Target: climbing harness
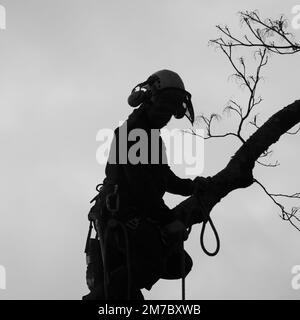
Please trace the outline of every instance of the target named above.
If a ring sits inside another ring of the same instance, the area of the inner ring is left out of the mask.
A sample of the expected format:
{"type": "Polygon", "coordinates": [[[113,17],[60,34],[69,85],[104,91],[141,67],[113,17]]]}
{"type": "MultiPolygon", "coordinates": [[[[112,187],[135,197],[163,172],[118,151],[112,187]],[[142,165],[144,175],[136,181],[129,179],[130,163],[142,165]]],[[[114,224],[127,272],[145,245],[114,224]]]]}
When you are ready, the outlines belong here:
{"type": "MultiPolygon", "coordinates": [[[[111,216],[108,220],[106,225],[105,230],[100,222],[101,217],[101,213],[95,220],[90,222],[89,232],[88,235],[88,240],[91,236],[93,225],[96,231],[96,238],[98,238],[101,250],[102,261],[103,269],[103,275],[104,293],[105,301],[109,299],[108,287],[109,285],[109,274],[107,258],[107,251],[109,240],[109,238],[116,229],[120,228],[124,236],[125,242],[126,261],[128,282],[127,293],[128,300],[130,299],[131,289],[131,273],[130,254],[129,247],[128,232],[124,223],[117,219],[116,215],[119,210],[119,200],[118,185],[115,183],[113,192],[109,193],[105,198],[105,204],[108,211],[110,212],[111,216]]],[[[97,200],[101,192],[100,186],[104,184],[99,184],[96,188],[99,194],[90,201],[91,203],[96,200],[97,200]]],[[[132,225],[135,226],[136,222],[135,220],[132,225]]]]}
{"type": "MultiPolygon", "coordinates": [[[[112,192],[106,195],[105,200],[105,204],[107,209],[111,215],[107,222],[105,230],[100,222],[101,214],[94,221],[90,221],[88,236],[88,239],[92,240],[98,239],[102,258],[103,272],[104,295],[106,300],[109,298],[108,289],[110,279],[109,278],[109,274],[107,257],[107,253],[109,238],[118,228],[122,231],[125,241],[125,253],[126,257],[127,279],[128,283],[127,290],[127,297],[130,301],[132,283],[131,274],[130,249],[127,228],[136,229],[139,224],[139,218],[134,218],[124,223],[117,218],[117,214],[119,210],[120,203],[118,186],[116,183],[112,192]],[[96,239],[90,239],[93,226],[96,232],[96,239]]],[[[220,241],[218,233],[210,216],[206,206],[199,198],[198,200],[199,206],[204,218],[200,235],[200,245],[205,253],[210,256],[216,256],[220,249],[220,241]],[[207,222],[209,223],[216,238],[216,248],[213,252],[207,251],[204,241],[204,236],[207,222]]],[[[185,262],[184,239],[182,239],[181,250],[181,262],[182,300],[185,300],[185,291],[186,287],[185,282],[185,262]]],[[[90,201],[95,201],[101,195],[101,191],[103,184],[98,184],[96,190],[100,193],[90,201]]],[[[85,251],[87,254],[88,241],[87,239],[86,249],[85,251]]],[[[191,233],[191,227],[188,228],[188,233],[191,233]]]]}
{"type": "Polygon", "coordinates": [[[106,196],[106,206],[110,213],[114,216],[119,210],[119,201],[118,186],[116,183],[114,186],[114,191],[106,196]],[[115,199],[115,207],[112,206],[112,204],[114,197],[115,199]]]}
{"type": "Polygon", "coordinates": [[[127,273],[127,279],[128,283],[127,290],[127,297],[130,301],[131,289],[131,273],[130,254],[129,247],[128,232],[123,222],[122,222],[116,218],[116,214],[119,210],[119,199],[118,186],[116,183],[114,186],[114,191],[106,196],[106,206],[108,210],[112,216],[108,221],[106,229],[104,233],[103,250],[104,254],[103,265],[104,265],[105,277],[108,281],[104,282],[105,290],[106,294],[105,295],[105,299],[108,299],[108,294],[109,274],[107,266],[107,250],[109,235],[119,227],[122,231],[124,236],[125,242],[126,259],[127,273]],[[115,206],[112,205],[113,202],[115,202],[115,206]]]}

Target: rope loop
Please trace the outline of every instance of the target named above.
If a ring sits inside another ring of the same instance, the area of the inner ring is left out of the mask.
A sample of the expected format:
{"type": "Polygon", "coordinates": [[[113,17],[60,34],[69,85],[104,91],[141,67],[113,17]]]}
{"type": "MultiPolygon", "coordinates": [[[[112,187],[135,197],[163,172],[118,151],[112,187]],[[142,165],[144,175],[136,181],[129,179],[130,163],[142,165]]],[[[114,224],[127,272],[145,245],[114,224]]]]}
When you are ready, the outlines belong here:
{"type": "Polygon", "coordinates": [[[213,256],[217,255],[220,249],[220,239],[217,231],[215,227],[213,222],[210,217],[209,217],[207,221],[204,221],[202,227],[200,237],[200,242],[202,250],[209,256],[213,256]],[[215,236],[216,242],[216,247],[215,251],[211,252],[207,250],[205,246],[204,239],[205,230],[207,222],[209,222],[215,236]]]}

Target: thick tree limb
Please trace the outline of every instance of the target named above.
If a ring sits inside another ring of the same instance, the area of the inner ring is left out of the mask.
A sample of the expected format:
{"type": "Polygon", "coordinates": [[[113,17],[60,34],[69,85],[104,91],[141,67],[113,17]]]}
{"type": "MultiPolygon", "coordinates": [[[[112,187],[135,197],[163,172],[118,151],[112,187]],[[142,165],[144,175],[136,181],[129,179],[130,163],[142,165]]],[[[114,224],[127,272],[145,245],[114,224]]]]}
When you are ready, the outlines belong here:
{"type": "Polygon", "coordinates": [[[200,212],[198,199],[194,196],[192,196],[182,202],[177,206],[179,218],[189,227],[194,224],[202,222],[205,215],[209,213],[218,202],[229,193],[234,190],[241,188],[245,188],[249,186],[254,182],[252,172],[256,161],[262,153],[266,151],[270,146],[278,141],[281,136],[300,122],[300,100],[299,99],[276,113],[267,121],[242,145],[231,159],[225,168],[215,175],[211,177],[210,186],[199,195],[200,200],[206,209],[207,213],[200,212]]]}

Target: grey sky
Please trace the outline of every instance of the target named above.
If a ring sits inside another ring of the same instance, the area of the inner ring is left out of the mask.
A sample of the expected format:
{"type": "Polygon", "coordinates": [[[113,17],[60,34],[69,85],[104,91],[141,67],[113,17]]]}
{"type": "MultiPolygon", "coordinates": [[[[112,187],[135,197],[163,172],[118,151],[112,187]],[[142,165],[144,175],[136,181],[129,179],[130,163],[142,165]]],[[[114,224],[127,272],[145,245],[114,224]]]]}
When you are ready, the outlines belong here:
{"type": "MultiPolygon", "coordinates": [[[[240,32],[237,11],[258,9],[263,17],[278,17],[282,12],[291,20],[291,9],[297,1],[190,1],[165,1],[41,0],[0,0],[7,10],[7,30],[0,30],[0,134],[1,143],[0,264],[5,266],[7,274],[7,290],[0,290],[0,299],[79,299],[88,292],[85,282],[85,258],[83,253],[88,224],[86,217],[89,209],[89,200],[95,195],[94,186],[104,178],[104,167],[96,163],[97,133],[100,128],[113,128],[132,111],[126,101],[131,88],[159,69],[167,68],[178,72],[184,80],[187,89],[192,93],[196,114],[222,111],[229,99],[245,95],[228,77],[233,72],[224,56],[207,45],[209,40],[218,36],[215,24],[228,23],[235,32],[240,32]]],[[[279,211],[256,185],[247,189],[233,192],[216,206],[212,214],[221,237],[221,252],[215,259],[205,256],[199,246],[199,228],[195,227],[186,246],[194,261],[194,267],[187,279],[187,299],[280,299],[300,299],[300,292],[291,288],[291,268],[300,262],[299,248],[300,234],[278,217],[279,211]]],[[[261,122],[299,97],[299,84],[300,56],[273,56],[263,73],[265,80],[258,88],[264,100],[260,107],[261,122]]],[[[273,149],[275,153],[270,160],[280,160],[281,166],[275,169],[256,167],[254,173],[272,192],[299,192],[299,136],[283,136],[273,149]]],[[[206,142],[204,176],[213,175],[225,166],[239,144],[231,139],[206,142]]],[[[180,299],[180,281],[160,281],[151,292],[144,292],[147,299],[180,299]]],[[[172,120],[169,127],[188,127],[188,120],[172,120]]],[[[234,117],[215,126],[221,132],[234,122],[234,117]]],[[[166,195],[166,201],[171,207],[180,201],[181,197],[166,195]]],[[[184,166],[173,166],[175,172],[183,177],[184,166]]],[[[300,39],[300,30],[293,30],[296,38],[300,39]]]]}

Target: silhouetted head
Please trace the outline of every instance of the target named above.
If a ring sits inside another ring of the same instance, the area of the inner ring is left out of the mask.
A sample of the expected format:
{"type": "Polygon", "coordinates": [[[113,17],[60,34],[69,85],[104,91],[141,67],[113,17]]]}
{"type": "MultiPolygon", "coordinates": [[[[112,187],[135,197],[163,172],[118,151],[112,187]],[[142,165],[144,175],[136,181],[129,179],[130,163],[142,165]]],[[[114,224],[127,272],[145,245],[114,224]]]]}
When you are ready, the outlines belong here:
{"type": "Polygon", "coordinates": [[[178,74],[169,70],[162,70],[153,74],[144,82],[139,84],[133,89],[131,94],[128,99],[128,103],[133,107],[136,107],[145,102],[147,103],[145,110],[147,114],[151,127],[159,129],[165,126],[170,120],[172,116],[179,119],[186,116],[193,125],[194,119],[194,112],[191,100],[191,94],[185,90],[184,83],[178,74]]]}

